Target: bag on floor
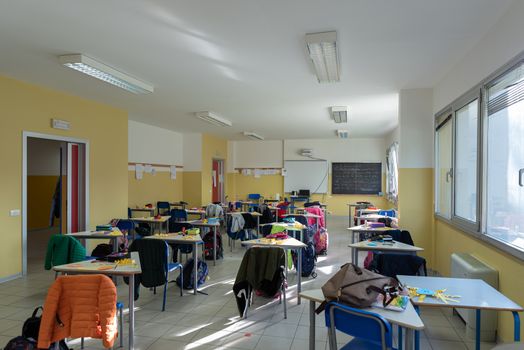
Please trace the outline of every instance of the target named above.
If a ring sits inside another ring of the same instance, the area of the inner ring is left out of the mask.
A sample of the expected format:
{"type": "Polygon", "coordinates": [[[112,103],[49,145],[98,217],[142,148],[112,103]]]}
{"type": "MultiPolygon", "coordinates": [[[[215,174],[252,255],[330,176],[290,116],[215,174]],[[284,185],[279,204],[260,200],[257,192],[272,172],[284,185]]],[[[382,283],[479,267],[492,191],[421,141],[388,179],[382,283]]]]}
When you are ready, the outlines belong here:
{"type": "MultiPolygon", "coordinates": [[[[192,289],[194,288],[193,284],[194,280],[194,262],[193,258],[189,258],[191,259],[187,260],[183,267],[183,284],[182,289],[192,289]]],[[[207,264],[203,261],[199,260],[197,268],[197,288],[204,284],[207,279],[208,275],[208,268],[207,264]]],[[[181,280],[180,282],[180,276],[176,278],[176,283],[180,288],[181,280]]]]}
{"type": "Polygon", "coordinates": [[[37,348],[37,344],[34,340],[28,339],[22,336],[18,336],[10,340],[4,348],[4,350],[36,350],[37,348]]]}
{"type": "MultiPolygon", "coordinates": [[[[317,275],[315,271],[316,269],[316,254],[314,245],[312,242],[308,242],[306,247],[300,250],[300,254],[302,254],[301,261],[302,264],[301,269],[301,277],[312,277],[316,279],[317,275]]],[[[294,251],[292,253],[294,266],[298,269],[298,262],[297,255],[294,251]]]]}
{"type": "MultiPolygon", "coordinates": [[[[206,234],[205,235],[203,239],[204,243],[204,251],[205,259],[208,260],[213,260],[213,249],[214,251],[213,236],[214,233],[215,232],[211,231],[206,234]]],[[[216,259],[220,259],[223,258],[223,249],[221,236],[219,232],[217,232],[216,237],[216,246],[217,250],[216,255],[216,259]]]]}
{"type": "Polygon", "coordinates": [[[313,236],[313,242],[315,246],[315,251],[317,255],[325,255],[327,254],[328,244],[328,233],[326,229],[324,228],[319,228],[315,233],[313,236]]]}
{"type": "Polygon", "coordinates": [[[341,267],[339,271],[334,275],[322,286],[322,291],[326,300],[316,309],[317,314],[323,311],[327,302],[335,300],[353,307],[362,308],[370,307],[376,301],[379,295],[383,296],[384,307],[388,305],[394,298],[400,294],[401,287],[396,279],[378,274],[374,272],[361,268],[350,263],[347,263],[341,267]]]}
{"type": "Polygon", "coordinates": [[[92,257],[98,257],[96,258],[105,257],[113,253],[113,248],[111,244],[103,243],[102,244],[98,244],[93,250],[91,254],[92,257]]]}

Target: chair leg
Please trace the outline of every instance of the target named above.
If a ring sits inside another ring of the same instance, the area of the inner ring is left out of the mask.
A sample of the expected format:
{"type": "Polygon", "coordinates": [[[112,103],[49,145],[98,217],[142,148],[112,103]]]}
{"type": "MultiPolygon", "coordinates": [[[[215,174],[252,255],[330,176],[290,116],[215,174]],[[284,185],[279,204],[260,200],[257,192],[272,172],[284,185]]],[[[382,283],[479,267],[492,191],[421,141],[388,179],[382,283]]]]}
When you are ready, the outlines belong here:
{"type": "MultiPolygon", "coordinates": [[[[183,294],[183,288],[184,284],[183,275],[183,268],[181,265],[180,270],[180,295],[182,298],[183,294]]],[[[187,254],[186,256],[186,261],[187,259],[187,254]]]]}
{"type": "Polygon", "coordinates": [[[282,284],[281,292],[283,297],[284,311],[284,318],[287,319],[287,307],[286,298],[285,283],[282,284]]]}
{"type": "Polygon", "coordinates": [[[167,291],[167,287],[168,281],[166,277],[166,281],[164,285],[163,302],[162,311],[165,311],[166,297],[167,291]]]}
{"type": "Polygon", "coordinates": [[[119,345],[122,349],[123,347],[123,326],[124,321],[123,318],[123,308],[120,308],[119,311],[119,345]]]}
{"type": "Polygon", "coordinates": [[[84,339],[82,336],[80,343],[80,348],[83,349],[84,349],[84,339]]]}

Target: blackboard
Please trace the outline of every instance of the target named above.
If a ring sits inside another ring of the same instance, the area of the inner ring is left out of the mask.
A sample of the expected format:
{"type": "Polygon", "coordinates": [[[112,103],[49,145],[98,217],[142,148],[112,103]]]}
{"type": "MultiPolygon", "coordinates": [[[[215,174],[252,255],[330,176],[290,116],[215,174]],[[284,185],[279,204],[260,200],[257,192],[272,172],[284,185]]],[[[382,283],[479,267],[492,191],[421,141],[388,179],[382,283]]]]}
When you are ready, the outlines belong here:
{"type": "Polygon", "coordinates": [[[332,163],[332,194],[371,194],[378,195],[382,190],[382,163],[352,163],[346,162],[344,163],[332,163]]]}

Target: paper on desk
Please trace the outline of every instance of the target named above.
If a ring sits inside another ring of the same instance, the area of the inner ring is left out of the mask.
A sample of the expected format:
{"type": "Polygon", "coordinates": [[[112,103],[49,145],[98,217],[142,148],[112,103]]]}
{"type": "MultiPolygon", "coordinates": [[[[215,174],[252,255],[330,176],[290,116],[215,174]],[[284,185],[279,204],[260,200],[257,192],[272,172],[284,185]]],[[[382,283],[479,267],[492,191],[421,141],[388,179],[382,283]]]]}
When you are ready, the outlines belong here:
{"type": "Polygon", "coordinates": [[[176,167],[177,166],[173,165],[171,166],[170,167],[170,175],[172,180],[176,180],[176,171],[177,173],[176,167]]]}
{"type": "Polygon", "coordinates": [[[135,177],[137,180],[141,180],[143,178],[144,166],[141,164],[136,164],[135,167],[135,177]]]}

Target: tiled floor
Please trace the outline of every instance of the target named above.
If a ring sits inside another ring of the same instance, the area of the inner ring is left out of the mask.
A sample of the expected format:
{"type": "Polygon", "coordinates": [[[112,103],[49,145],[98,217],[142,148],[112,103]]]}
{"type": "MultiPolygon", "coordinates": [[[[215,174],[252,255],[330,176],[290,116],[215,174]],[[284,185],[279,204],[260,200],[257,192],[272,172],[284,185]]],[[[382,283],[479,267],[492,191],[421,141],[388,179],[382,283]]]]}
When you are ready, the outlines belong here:
{"type": "MultiPolygon", "coordinates": [[[[297,306],[294,272],[289,273],[288,307],[288,318],[284,320],[282,306],[278,302],[256,297],[247,319],[240,320],[231,288],[244,251],[238,243],[231,253],[225,239],[225,259],[218,262],[215,268],[209,261],[210,279],[203,288],[208,295],[186,295],[180,297],[177,289],[172,283],[169,288],[166,311],[161,313],[162,293],[155,295],[142,288],[136,306],[136,325],[135,340],[136,348],[153,350],[166,349],[308,349],[309,318],[307,302],[297,306]]],[[[20,334],[23,321],[30,316],[33,309],[43,303],[47,289],[53,280],[54,272],[43,270],[43,262],[33,262],[29,269],[30,273],[28,277],[0,284],[0,348],[10,339],[20,334]]],[[[465,338],[465,326],[458,318],[445,310],[431,309],[422,309],[422,317],[427,327],[421,336],[421,349],[474,349],[473,341],[465,338]]],[[[343,263],[350,261],[349,238],[346,232],[347,217],[329,219],[330,244],[328,256],[319,258],[316,279],[304,279],[303,289],[319,288],[343,263]]],[[[326,349],[327,338],[322,316],[317,316],[316,349],[326,349]]],[[[119,282],[119,299],[127,302],[127,286],[119,282]]],[[[100,340],[86,340],[86,349],[102,348],[100,340]]],[[[348,341],[348,337],[341,334],[336,337],[341,344],[348,341]]],[[[78,350],[78,340],[70,340],[69,345],[78,350]]],[[[491,349],[495,344],[485,343],[482,349],[491,349]]],[[[124,337],[127,345],[127,324],[124,324],[124,337]]]]}

